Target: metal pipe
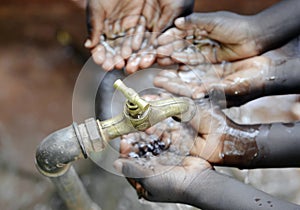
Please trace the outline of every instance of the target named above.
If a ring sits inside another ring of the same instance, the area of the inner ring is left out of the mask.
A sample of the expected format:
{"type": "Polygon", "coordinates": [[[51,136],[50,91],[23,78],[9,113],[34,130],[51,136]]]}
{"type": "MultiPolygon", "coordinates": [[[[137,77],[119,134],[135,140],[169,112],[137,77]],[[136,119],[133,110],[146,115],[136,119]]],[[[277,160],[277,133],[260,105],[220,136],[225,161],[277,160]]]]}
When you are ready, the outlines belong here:
{"type": "Polygon", "coordinates": [[[53,184],[55,185],[56,189],[61,197],[64,201],[68,208],[73,210],[99,210],[101,209],[98,205],[93,202],[87,193],[73,166],[71,166],[62,176],[54,177],[50,178],[53,184]]]}
{"type": "Polygon", "coordinates": [[[88,157],[89,153],[94,150],[93,145],[97,145],[91,141],[98,137],[94,134],[98,131],[96,120],[90,119],[83,124],[78,125],[75,123],[72,125],[57,131],[51,134],[42,141],[36,151],[36,165],[40,173],[50,178],[61,197],[69,209],[80,210],[100,210],[101,208],[92,201],[84,188],[82,183],[73,167],[71,165],[72,162],[79,159],[88,157]]]}

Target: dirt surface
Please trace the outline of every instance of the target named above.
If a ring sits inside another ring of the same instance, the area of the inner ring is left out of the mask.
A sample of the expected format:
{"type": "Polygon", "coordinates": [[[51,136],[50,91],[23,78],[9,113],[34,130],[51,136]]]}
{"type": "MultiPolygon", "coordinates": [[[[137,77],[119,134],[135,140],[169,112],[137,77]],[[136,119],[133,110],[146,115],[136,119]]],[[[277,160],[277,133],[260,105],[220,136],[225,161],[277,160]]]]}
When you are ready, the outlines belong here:
{"type": "Polygon", "coordinates": [[[50,186],[37,171],[34,164],[35,149],[40,141],[47,135],[57,129],[64,127],[72,122],[71,109],[72,94],[77,75],[81,68],[84,57],[88,54],[81,46],[85,37],[84,12],[69,1],[27,1],[3,1],[0,6],[0,25],[1,29],[0,42],[0,87],[0,165],[1,169],[0,174],[0,209],[33,209],[41,200],[47,202],[50,186]],[[60,41],[63,33],[70,37],[68,43],[60,41]]]}

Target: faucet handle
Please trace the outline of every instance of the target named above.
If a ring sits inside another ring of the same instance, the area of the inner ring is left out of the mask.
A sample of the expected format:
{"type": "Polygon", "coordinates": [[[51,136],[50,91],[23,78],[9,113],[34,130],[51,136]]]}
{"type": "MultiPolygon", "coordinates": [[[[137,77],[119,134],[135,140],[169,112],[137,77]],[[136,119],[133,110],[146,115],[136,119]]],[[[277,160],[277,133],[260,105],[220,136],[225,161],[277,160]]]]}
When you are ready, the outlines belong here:
{"type": "Polygon", "coordinates": [[[116,80],[113,86],[114,86],[114,88],[122,92],[124,96],[128,99],[129,103],[129,106],[133,106],[132,107],[136,106],[138,107],[140,111],[144,112],[145,111],[149,108],[150,104],[141,98],[140,97],[136,91],[131,88],[127,87],[119,78],[118,80],[116,80]]]}

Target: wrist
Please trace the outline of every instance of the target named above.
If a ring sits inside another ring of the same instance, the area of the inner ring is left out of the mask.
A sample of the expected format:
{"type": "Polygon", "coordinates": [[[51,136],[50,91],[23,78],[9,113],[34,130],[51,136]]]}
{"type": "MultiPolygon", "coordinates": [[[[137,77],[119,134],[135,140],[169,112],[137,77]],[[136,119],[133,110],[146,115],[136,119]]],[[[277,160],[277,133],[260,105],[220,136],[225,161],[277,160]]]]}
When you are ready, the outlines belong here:
{"type": "MultiPolygon", "coordinates": [[[[206,169],[208,170],[203,171],[195,178],[193,180],[186,190],[183,194],[181,202],[185,204],[192,205],[196,207],[202,208],[207,209],[205,208],[211,207],[212,204],[214,199],[210,199],[213,198],[208,195],[212,194],[214,190],[211,190],[211,186],[215,187],[219,185],[213,182],[217,173],[215,170],[211,169],[206,169]]],[[[212,209],[214,208],[209,208],[212,209]]]]}
{"type": "Polygon", "coordinates": [[[254,55],[259,55],[266,51],[266,48],[267,46],[265,42],[266,38],[264,33],[263,32],[260,22],[261,17],[257,14],[256,15],[246,16],[246,19],[248,23],[249,27],[251,31],[250,36],[250,41],[254,42],[256,54],[254,55]]]}
{"type": "Polygon", "coordinates": [[[223,137],[223,146],[220,155],[222,158],[222,165],[235,166],[242,168],[248,168],[251,164],[258,154],[258,149],[256,141],[256,138],[259,133],[258,126],[256,125],[239,125],[234,123],[230,123],[231,125],[226,128],[225,133],[223,137]]]}
{"type": "Polygon", "coordinates": [[[277,60],[271,62],[270,66],[267,73],[265,74],[267,75],[265,81],[264,95],[270,95],[291,94],[295,94],[299,93],[300,89],[300,59],[298,58],[286,59],[288,58],[285,58],[277,60]]]}
{"type": "Polygon", "coordinates": [[[257,158],[252,162],[252,168],[271,167],[299,167],[300,163],[300,155],[299,151],[300,145],[300,123],[291,123],[287,124],[279,123],[272,124],[267,124],[259,126],[259,134],[256,139],[257,145],[259,150],[257,158]]]}

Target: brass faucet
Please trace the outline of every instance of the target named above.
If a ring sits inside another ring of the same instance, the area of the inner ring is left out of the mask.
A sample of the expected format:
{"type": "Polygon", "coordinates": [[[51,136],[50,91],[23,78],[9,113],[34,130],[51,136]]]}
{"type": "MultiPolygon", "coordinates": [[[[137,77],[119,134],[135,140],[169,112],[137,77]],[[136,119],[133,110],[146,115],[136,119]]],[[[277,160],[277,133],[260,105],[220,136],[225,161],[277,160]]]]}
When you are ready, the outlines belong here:
{"type": "Polygon", "coordinates": [[[147,102],[143,99],[132,89],[127,87],[121,80],[117,80],[114,84],[114,88],[122,92],[127,99],[125,103],[123,113],[115,117],[108,120],[102,121],[97,120],[99,128],[103,140],[107,141],[128,133],[139,131],[143,131],[157,123],[160,122],[169,117],[185,122],[191,120],[195,113],[195,106],[192,100],[188,98],[180,97],[172,97],[167,99],[147,102]]]}

